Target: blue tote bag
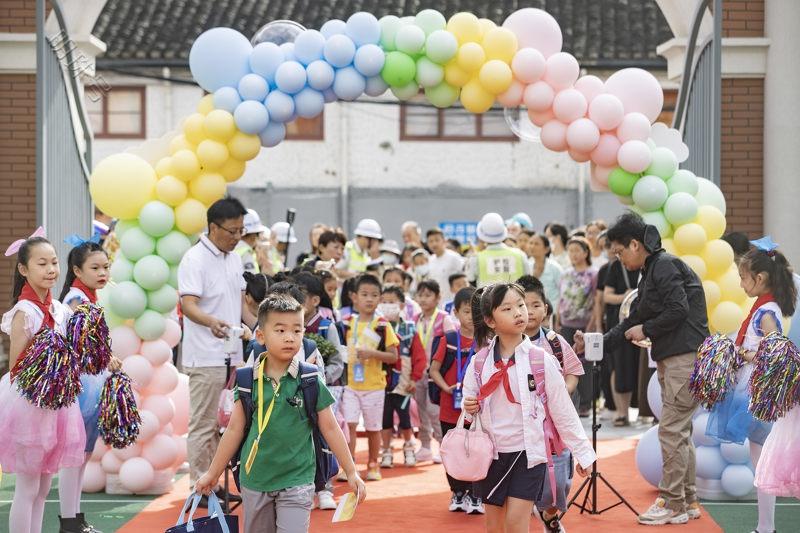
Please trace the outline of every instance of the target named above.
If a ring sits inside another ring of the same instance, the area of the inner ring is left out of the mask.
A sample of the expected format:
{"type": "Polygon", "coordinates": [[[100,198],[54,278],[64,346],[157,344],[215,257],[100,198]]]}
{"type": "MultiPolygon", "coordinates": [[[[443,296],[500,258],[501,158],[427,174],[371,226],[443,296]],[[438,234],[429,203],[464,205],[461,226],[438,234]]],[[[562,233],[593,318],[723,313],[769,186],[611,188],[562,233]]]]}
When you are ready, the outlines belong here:
{"type": "Polygon", "coordinates": [[[217,497],[212,491],[208,498],[208,508],[209,516],[193,519],[202,495],[193,492],[187,499],[184,505],[176,525],[166,530],[165,533],[239,533],[238,517],[234,515],[225,515],[217,497]],[[184,523],[184,517],[191,504],[187,521],[184,523]]]}

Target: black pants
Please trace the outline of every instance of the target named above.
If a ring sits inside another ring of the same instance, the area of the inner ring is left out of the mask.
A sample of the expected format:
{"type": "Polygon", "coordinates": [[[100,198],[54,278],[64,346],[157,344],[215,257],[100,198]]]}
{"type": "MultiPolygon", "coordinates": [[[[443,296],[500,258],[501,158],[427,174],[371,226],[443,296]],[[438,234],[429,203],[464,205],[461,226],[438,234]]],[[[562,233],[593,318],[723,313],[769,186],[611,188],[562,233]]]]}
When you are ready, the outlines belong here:
{"type": "Polygon", "coordinates": [[[405,396],[393,393],[387,393],[384,402],[383,423],[383,429],[393,429],[394,425],[394,413],[398,413],[399,423],[399,429],[404,430],[411,429],[410,408],[410,400],[405,396]]]}
{"type": "MultiPolygon", "coordinates": [[[[448,474],[446,474],[449,486],[452,492],[463,494],[469,492],[472,497],[480,497],[479,482],[477,483],[467,482],[455,479],[448,474]]],[[[450,430],[455,428],[457,424],[451,424],[444,421],[440,421],[443,436],[447,434],[450,430]]]]}

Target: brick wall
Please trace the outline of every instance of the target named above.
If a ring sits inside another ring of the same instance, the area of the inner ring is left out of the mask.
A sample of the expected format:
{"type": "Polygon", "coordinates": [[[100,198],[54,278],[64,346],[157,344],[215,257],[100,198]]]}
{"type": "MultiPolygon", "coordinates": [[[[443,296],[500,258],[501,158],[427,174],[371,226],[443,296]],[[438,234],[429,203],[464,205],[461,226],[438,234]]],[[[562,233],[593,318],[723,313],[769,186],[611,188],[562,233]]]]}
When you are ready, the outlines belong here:
{"type": "Polygon", "coordinates": [[[764,30],[764,0],[722,0],[723,8],[722,29],[723,33],[723,37],[762,37],[764,30]]]}
{"type": "Polygon", "coordinates": [[[36,5],[34,0],[0,0],[0,33],[35,33],[35,25],[36,5]]]}

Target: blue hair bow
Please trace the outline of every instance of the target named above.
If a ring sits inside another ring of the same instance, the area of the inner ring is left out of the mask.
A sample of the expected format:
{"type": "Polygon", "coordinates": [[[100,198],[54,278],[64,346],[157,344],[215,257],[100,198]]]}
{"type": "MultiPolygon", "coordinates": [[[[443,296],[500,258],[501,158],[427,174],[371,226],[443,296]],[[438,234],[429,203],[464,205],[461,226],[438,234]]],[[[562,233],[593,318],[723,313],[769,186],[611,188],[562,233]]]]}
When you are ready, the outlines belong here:
{"type": "Polygon", "coordinates": [[[773,241],[769,235],[756,240],[750,241],[750,243],[759,250],[764,252],[771,256],[774,255],[775,250],[778,248],[778,244],[773,241]]]}
{"type": "Polygon", "coordinates": [[[77,247],[87,243],[99,244],[101,236],[99,232],[95,232],[93,236],[88,239],[84,239],[77,234],[73,234],[68,236],[64,239],[64,242],[74,247],[77,247]]]}

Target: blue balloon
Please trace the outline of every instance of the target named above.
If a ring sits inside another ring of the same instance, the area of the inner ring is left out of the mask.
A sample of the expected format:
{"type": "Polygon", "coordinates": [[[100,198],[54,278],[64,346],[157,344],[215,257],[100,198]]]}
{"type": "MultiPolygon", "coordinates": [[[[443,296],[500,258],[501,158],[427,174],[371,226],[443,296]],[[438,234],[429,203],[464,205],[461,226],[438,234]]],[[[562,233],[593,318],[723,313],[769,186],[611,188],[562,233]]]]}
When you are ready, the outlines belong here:
{"type": "Polygon", "coordinates": [[[320,91],[330,88],[333,83],[335,73],[333,68],[324,60],[319,60],[313,62],[307,66],[306,70],[307,74],[307,81],[309,86],[314,89],[320,91]]]}
{"type": "Polygon", "coordinates": [[[366,79],[353,67],[348,67],[337,70],[333,86],[333,90],[339,99],[351,101],[356,99],[363,94],[366,88],[366,79]]]}
{"type": "Polygon", "coordinates": [[[376,75],[367,79],[365,93],[370,96],[375,97],[383,95],[389,87],[380,75],[376,75]]]}
{"type": "Polygon", "coordinates": [[[266,109],[268,110],[271,122],[276,122],[283,123],[289,120],[294,113],[294,99],[289,95],[280,91],[271,91],[265,101],[266,109]]]}
{"type": "Polygon", "coordinates": [[[354,43],[347,35],[334,35],[326,41],[324,49],[324,59],[332,66],[338,68],[342,68],[351,64],[354,58],[356,48],[354,43]]]}
{"type": "Polygon", "coordinates": [[[265,99],[269,91],[269,86],[267,81],[262,76],[252,73],[244,76],[240,81],[238,87],[238,91],[243,100],[255,100],[260,102],[265,99]]]}
{"type": "Polygon", "coordinates": [[[325,102],[322,93],[309,87],[306,87],[294,96],[295,110],[296,114],[300,117],[307,118],[313,118],[319,115],[323,110],[325,102]]]}
{"type": "Polygon", "coordinates": [[[249,59],[253,49],[248,39],[236,30],[220,27],[208,30],[201,34],[194,42],[189,54],[189,64],[193,77],[202,88],[211,93],[222,87],[228,86],[235,87],[243,76],[250,72],[249,59]]]}
{"type": "Polygon", "coordinates": [[[238,128],[244,133],[249,134],[256,134],[262,131],[267,125],[270,119],[268,112],[263,103],[251,100],[246,100],[239,105],[234,112],[234,119],[238,128]]]}
{"type": "Polygon", "coordinates": [[[359,12],[350,16],[346,24],[346,34],[359,46],[366,44],[376,44],[380,41],[381,31],[380,25],[376,17],[370,13],[366,12],[359,12]]]}
{"type": "Polygon", "coordinates": [[[635,460],[638,471],[646,481],[655,487],[658,487],[662,477],[662,460],[660,444],[658,436],[658,426],[653,426],[644,434],[637,445],[635,455],[635,460]]]}
{"type": "Polygon", "coordinates": [[[692,419],[693,426],[692,439],[696,447],[703,446],[719,446],[719,441],[713,437],[706,434],[708,424],[709,414],[708,412],[704,412],[692,419]]]}
{"type": "Polygon", "coordinates": [[[278,89],[288,94],[295,94],[304,88],[307,82],[306,71],[303,65],[295,61],[286,61],[277,70],[275,76],[275,82],[278,89]]]}
{"type": "Polygon", "coordinates": [[[339,99],[338,98],[334,91],[333,91],[333,87],[326,89],[322,92],[325,102],[326,103],[330,103],[335,102],[339,99]]]}
{"type": "Polygon", "coordinates": [[[254,49],[250,57],[250,66],[253,72],[265,78],[269,83],[274,84],[274,76],[277,69],[286,59],[283,50],[276,44],[269,42],[259,43],[254,49]]]}
{"type": "Polygon", "coordinates": [[[696,448],[696,477],[709,480],[719,480],[728,464],[726,460],[722,457],[719,446],[700,446],[696,448]]]}
{"type": "Polygon", "coordinates": [[[294,42],[294,53],[298,61],[305,65],[309,64],[316,60],[322,59],[325,42],[325,37],[319,31],[313,30],[306,30],[298,35],[294,42]]]}
{"type": "Polygon", "coordinates": [[[280,49],[283,51],[286,61],[296,61],[296,57],[294,53],[294,42],[287,42],[280,45],[280,49]]]}
{"type": "Polygon", "coordinates": [[[660,419],[661,417],[663,407],[662,402],[661,389],[657,373],[654,373],[649,380],[647,390],[647,397],[650,409],[656,418],[660,419]]]}
{"type": "Polygon", "coordinates": [[[328,40],[332,35],[345,34],[346,28],[346,24],[344,21],[337,19],[331,19],[324,23],[320,29],[320,33],[328,40]]]}
{"type": "Polygon", "coordinates": [[[721,476],[721,485],[724,491],[729,495],[738,498],[743,497],[751,493],[754,489],[754,476],[753,472],[748,466],[741,464],[734,464],[726,467],[721,476]]]}
{"type": "Polygon", "coordinates": [[[732,442],[721,443],[720,448],[721,454],[728,463],[746,465],[751,462],[749,441],[746,438],[743,444],[732,442]]]}
{"type": "Polygon", "coordinates": [[[354,62],[355,68],[363,75],[368,78],[378,75],[381,71],[384,65],[385,57],[385,53],[379,46],[372,44],[367,44],[359,47],[355,53],[354,62]]]}
{"type": "Polygon", "coordinates": [[[276,122],[270,122],[265,129],[261,132],[259,134],[262,146],[267,148],[276,146],[285,139],[286,129],[284,124],[276,122]]]}
{"type": "Polygon", "coordinates": [[[215,109],[222,109],[232,114],[236,108],[242,101],[238,91],[232,87],[223,87],[214,92],[213,99],[215,109]]]}

